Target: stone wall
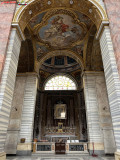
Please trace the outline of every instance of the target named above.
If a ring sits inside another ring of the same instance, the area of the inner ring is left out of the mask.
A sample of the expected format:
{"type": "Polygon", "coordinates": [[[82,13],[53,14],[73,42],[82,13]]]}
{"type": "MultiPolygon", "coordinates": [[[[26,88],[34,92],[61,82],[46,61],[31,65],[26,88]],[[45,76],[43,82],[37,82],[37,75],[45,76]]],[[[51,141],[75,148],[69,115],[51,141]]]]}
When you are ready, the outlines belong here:
{"type": "Polygon", "coordinates": [[[120,137],[119,139],[120,131],[120,81],[117,66],[114,52],[113,47],[112,41],[111,38],[110,31],[109,27],[105,26],[102,35],[100,39],[101,52],[103,61],[104,70],[106,83],[108,96],[110,109],[112,120],[113,127],[115,140],[116,146],[116,151],[120,153],[120,137]]]}
{"type": "Polygon", "coordinates": [[[104,74],[99,74],[101,75],[96,76],[96,89],[98,104],[99,115],[100,125],[102,132],[104,144],[104,148],[105,154],[112,153],[114,153],[116,148],[114,138],[112,122],[111,116],[110,109],[108,101],[107,91],[105,81],[104,74]]]}
{"type": "Polygon", "coordinates": [[[0,3],[0,79],[1,77],[1,76],[4,65],[6,55],[7,47],[8,42],[11,29],[11,24],[15,9],[16,4],[5,4],[1,3],[3,4],[0,3]]]}
{"type": "Polygon", "coordinates": [[[4,150],[5,143],[6,139],[7,130],[8,126],[10,113],[11,109],[13,95],[15,82],[17,66],[21,43],[20,37],[18,35],[16,31],[16,29],[12,29],[8,47],[6,59],[5,63],[1,80],[0,91],[0,152],[3,152],[4,150]]]}
{"type": "Polygon", "coordinates": [[[25,144],[26,148],[25,149],[23,144],[22,147],[20,143],[19,143],[17,147],[17,155],[29,155],[31,154],[32,146],[33,136],[34,120],[35,108],[36,102],[37,90],[37,86],[38,82],[37,75],[33,73],[34,74],[28,74],[26,78],[26,82],[25,86],[24,95],[23,106],[21,120],[20,132],[18,141],[21,142],[20,141],[23,137],[25,140],[25,144]]]}
{"type": "Polygon", "coordinates": [[[113,44],[114,52],[116,59],[118,69],[119,73],[120,76],[120,0],[104,0],[105,5],[106,9],[110,24],[110,31],[113,44]]]}
{"type": "Polygon", "coordinates": [[[16,154],[17,148],[18,139],[19,135],[21,120],[21,116],[23,104],[24,94],[24,89],[26,81],[26,77],[16,77],[16,80],[14,92],[12,103],[10,118],[9,124],[8,127],[7,137],[5,146],[5,150],[7,154],[16,154]]]}
{"type": "Polygon", "coordinates": [[[36,98],[37,82],[37,76],[33,74],[32,76],[30,73],[30,77],[28,74],[21,74],[22,76],[19,75],[16,79],[15,87],[14,92],[13,98],[11,111],[9,124],[8,126],[7,137],[5,146],[5,150],[7,154],[18,154],[22,155],[24,151],[25,152],[31,152],[31,143],[33,136],[32,137],[33,132],[34,114],[36,98]],[[20,143],[20,139],[25,137],[25,141],[26,143],[21,145],[20,143]],[[27,151],[26,147],[26,145],[29,151],[27,151]],[[21,152],[21,148],[22,146],[22,150],[21,152]]]}
{"type": "Polygon", "coordinates": [[[114,140],[112,123],[111,118],[110,111],[109,107],[107,94],[104,75],[102,72],[85,72],[84,79],[84,91],[85,95],[86,111],[87,120],[88,132],[89,147],[90,153],[92,153],[93,147],[93,142],[96,155],[97,154],[102,154],[107,153],[105,154],[114,153],[115,151],[115,144],[114,140]]]}

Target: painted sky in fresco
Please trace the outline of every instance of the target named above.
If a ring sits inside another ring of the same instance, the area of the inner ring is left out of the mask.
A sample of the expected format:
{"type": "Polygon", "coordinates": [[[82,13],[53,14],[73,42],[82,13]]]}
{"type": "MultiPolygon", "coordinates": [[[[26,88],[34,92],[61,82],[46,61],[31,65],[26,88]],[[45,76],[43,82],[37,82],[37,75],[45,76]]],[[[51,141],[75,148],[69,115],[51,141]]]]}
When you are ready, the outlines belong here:
{"type": "Polygon", "coordinates": [[[77,41],[78,40],[82,40],[85,35],[85,33],[83,29],[80,25],[75,23],[73,18],[67,15],[66,15],[59,14],[52,17],[48,20],[48,24],[42,27],[39,32],[40,39],[44,42],[46,42],[50,43],[50,45],[55,47],[59,46],[60,47],[64,47],[69,45],[77,41]]]}

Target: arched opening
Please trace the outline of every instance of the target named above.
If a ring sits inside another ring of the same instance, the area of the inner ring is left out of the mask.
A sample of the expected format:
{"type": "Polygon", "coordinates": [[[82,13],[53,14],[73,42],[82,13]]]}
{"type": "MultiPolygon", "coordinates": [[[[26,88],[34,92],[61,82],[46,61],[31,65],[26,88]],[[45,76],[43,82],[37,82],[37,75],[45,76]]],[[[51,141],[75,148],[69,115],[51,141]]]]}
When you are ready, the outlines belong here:
{"type": "Polygon", "coordinates": [[[72,79],[65,75],[56,75],[51,78],[45,83],[44,90],[77,90],[77,88],[76,84],[72,79]]]}
{"type": "MultiPolygon", "coordinates": [[[[87,134],[86,112],[85,107],[83,87],[81,75],[82,74],[81,63],[80,64],[74,59],[70,57],[65,54],[63,54],[67,52],[62,52],[62,54],[58,55],[56,53],[54,57],[52,53],[52,57],[45,55],[47,58],[46,60],[45,57],[41,58],[42,63],[40,62],[41,63],[39,72],[40,74],[40,82],[39,80],[40,85],[39,87],[37,101],[36,106],[36,110],[35,114],[33,138],[35,139],[35,138],[41,141],[47,141],[53,143],[60,143],[58,142],[64,143],[76,141],[81,143],[84,142],[86,143],[88,139],[87,134]],[[44,63],[43,61],[44,58],[44,63]]],[[[77,150],[82,151],[83,151],[84,147],[83,145],[77,150]]]]}

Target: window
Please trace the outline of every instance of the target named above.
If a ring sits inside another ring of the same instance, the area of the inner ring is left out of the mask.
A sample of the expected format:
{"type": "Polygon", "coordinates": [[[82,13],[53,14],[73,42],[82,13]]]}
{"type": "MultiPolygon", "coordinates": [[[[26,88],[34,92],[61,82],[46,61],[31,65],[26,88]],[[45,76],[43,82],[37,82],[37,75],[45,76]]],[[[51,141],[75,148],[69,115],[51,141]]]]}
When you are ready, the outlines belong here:
{"type": "Polygon", "coordinates": [[[63,75],[64,76],[60,75],[56,75],[58,76],[53,77],[49,80],[48,81],[45,85],[45,90],[76,90],[77,89],[76,85],[74,81],[68,77],[63,75]]]}

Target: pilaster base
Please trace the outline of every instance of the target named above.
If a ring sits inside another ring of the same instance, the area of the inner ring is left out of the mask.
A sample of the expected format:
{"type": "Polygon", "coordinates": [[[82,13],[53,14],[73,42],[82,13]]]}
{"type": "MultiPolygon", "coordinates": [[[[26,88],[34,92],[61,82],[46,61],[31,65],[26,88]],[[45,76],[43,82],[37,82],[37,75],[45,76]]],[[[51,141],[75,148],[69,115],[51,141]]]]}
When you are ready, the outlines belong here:
{"type": "Polygon", "coordinates": [[[115,152],[115,160],[120,160],[120,152],[115,152]]]}
{"type": "Polygon", "coordinates": [[[4,152],[0,153],[0,160],[6,160],[6,154],[7,153],[4,152]]]}
{"type": "Polygon", "coordinates": [[[105,154],[104,149],[104,144],[102,143],[94,143],[94,145],[93,147],[93,143],[89,143],[88,145],[89,153],[91,156],[94,152],[94,154],[99,155],[104,155],[105,154]],[[94,151],[93,152],[93,150],[94,150],[94,151]]]}
{"type": "Polygon", "coordinates": [[[26,156],[31,155],[32,148],[32,144],[30,143],[19,143],[17,146],[17,155],[22,156],[26,156]]]}

